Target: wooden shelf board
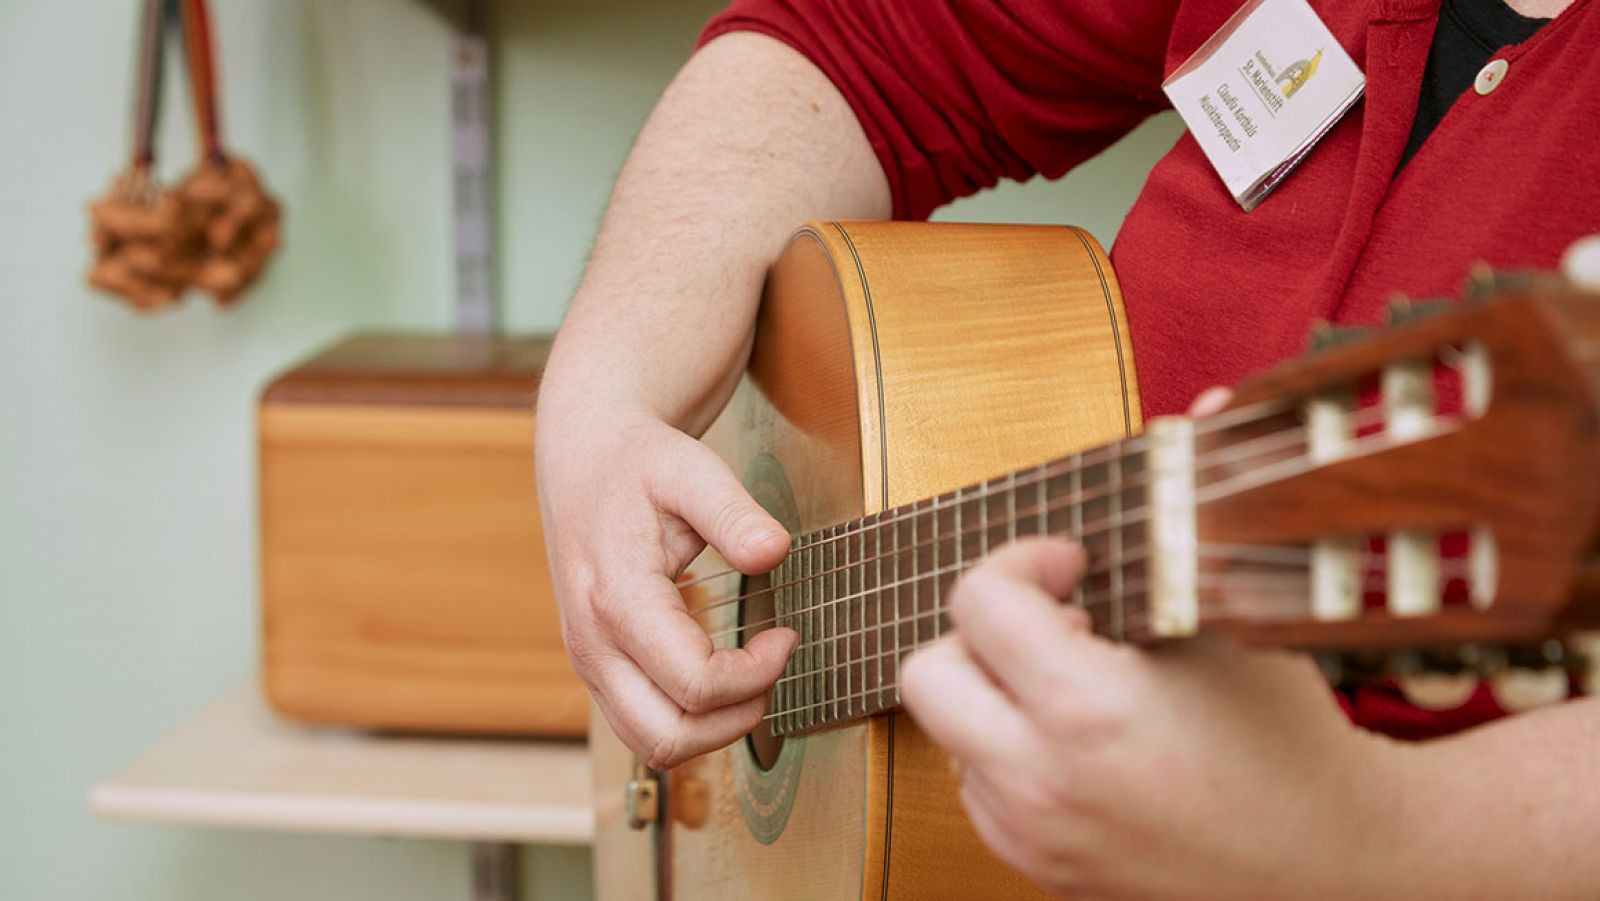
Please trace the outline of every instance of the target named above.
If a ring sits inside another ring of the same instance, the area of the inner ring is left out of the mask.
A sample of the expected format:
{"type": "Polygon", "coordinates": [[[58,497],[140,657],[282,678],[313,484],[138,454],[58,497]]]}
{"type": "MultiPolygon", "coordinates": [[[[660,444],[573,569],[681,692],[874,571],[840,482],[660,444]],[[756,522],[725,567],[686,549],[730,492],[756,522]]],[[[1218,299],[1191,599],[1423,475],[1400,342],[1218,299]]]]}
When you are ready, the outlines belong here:
{"type": "Polygon", "coordinates": [[[270,713],[253,684],[233,692],[203,709],[113,776],[90,788],[89,803],[96,816],[207,826],[547,844],[588,844],[593,835],[587,750],[583,742],[394,736],[291,724],[270,713]]]}

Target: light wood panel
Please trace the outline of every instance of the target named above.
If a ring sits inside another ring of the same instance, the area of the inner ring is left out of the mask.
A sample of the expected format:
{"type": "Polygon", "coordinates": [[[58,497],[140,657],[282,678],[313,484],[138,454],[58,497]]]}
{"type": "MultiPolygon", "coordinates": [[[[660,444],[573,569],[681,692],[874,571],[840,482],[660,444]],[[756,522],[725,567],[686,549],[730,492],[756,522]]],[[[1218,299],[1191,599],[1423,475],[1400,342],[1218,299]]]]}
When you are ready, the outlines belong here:
{"type": "Polygon", "coordinates": [[[237,688],[174,729],[127,766],[90,789],[90,807],[98,817],[195,825],[408,837],[585,845],[594,832],[587,790],[589,763],[583,742],[396,737],[290,724],[270,714],[253,685],[237,688]]]}
{"type": "Polygon", "coordinates": [[[840,282],[849,315],[858,373],[881,373],[881,391],[861,391],[860,422],[889,449],[882,460],[866,461],[867,492],[878,506],[896,506],[1136,432],[1141,425],[1136,374],[1119,292],[1105,254],[1088,234],[1066,227],[883,223],[821,224],[814,229],[841,267],[840,282]]]}

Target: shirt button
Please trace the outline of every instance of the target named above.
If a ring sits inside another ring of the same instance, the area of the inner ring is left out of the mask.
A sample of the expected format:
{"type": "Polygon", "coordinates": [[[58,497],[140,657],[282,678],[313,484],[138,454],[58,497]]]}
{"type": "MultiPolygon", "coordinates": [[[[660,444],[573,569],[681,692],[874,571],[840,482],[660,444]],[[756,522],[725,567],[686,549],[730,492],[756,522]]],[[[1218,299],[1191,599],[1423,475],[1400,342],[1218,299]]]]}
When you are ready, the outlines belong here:
{"type": "Polygon", "coordinates": [[[1503,59],[1493,59],[1479,71],[1474,81],[1474,89],[1478,95],[1487,95],[1494,91],[1502,82],[1509,67],[1508,63],[1503,59]]]}

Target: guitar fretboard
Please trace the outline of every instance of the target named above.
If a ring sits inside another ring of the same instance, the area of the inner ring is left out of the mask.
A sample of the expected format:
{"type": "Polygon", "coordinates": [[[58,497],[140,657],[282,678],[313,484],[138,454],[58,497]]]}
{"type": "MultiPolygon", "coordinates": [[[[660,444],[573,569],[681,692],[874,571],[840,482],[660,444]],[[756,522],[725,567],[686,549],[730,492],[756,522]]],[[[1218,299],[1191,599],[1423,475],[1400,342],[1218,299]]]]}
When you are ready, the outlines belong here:
{"type": "Polygon", "coordinates": [[[1003,543],[1034,535],[1072,536],[1089,550],[1089,569],[1071,601],[1089,612],[1096,632],[1121,641],[1145,636],[1146,460],[1141,444],[1115,444],[796,537],[790,555],[771,575],[776,624],[797,630],[801,639],[769,700],[769,717],[776,734],[796,734],[894,709],[900,705],[899,670],[905,655],[939,638],[949,627],[945,609],[956,577],[1003,543]]]}

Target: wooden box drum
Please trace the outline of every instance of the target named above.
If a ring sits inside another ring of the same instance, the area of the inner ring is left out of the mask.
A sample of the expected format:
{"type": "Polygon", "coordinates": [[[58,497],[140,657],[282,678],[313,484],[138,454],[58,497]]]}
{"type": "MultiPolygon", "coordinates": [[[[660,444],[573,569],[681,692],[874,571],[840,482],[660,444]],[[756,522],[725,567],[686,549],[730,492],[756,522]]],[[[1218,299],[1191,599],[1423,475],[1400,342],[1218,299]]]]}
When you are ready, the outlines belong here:
{"type": "Polygon", "coordinates": [[[346,339],[272,381],[262,395],[259,412],[263,683],[272,705],[287,717],[312,722],[408,731],[579,736],[586,731],[587,695],[565,658],[537,509],[533,460],[534,400],[550,341],[540,338],[511,339],[367,334],[346,339]]]}

